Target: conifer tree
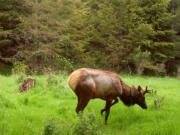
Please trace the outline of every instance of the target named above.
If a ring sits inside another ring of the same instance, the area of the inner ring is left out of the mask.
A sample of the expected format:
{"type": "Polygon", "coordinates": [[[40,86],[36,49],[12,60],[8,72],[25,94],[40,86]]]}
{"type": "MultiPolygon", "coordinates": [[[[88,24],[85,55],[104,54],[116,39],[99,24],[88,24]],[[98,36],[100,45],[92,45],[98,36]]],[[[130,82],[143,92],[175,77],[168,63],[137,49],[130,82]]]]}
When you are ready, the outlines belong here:
{"type": "Polygon", "coordinates": [[[20,14],[21,15],[25,15],[30,12],[30,10],[29,6],[27,6],[24,0],[0,0],[0,60],[6,63],[12,63],[12,59],[11,59],[14,54],[16,54],[17,50],[18,43],[16,43],[20,40],[18,34],[18,28],[19,26],[22,22],[20,14]]]}

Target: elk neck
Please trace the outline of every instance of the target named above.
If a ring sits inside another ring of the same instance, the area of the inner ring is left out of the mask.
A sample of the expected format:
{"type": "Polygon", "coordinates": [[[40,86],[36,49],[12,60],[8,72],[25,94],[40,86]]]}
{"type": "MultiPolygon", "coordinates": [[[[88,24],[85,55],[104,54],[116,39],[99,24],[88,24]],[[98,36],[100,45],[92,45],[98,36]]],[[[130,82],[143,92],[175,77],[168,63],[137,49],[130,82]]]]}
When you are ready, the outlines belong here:
{"type": "Polygon", "coordinates": [[[122,90],[123,91],[122,94],[121,93],[120,98],[123,102],[125,105],[129,106],[134,105],[137,97],[138,92],[134,86],[131,87],[126,84],[122,81],[121,80],[122,90]]]}

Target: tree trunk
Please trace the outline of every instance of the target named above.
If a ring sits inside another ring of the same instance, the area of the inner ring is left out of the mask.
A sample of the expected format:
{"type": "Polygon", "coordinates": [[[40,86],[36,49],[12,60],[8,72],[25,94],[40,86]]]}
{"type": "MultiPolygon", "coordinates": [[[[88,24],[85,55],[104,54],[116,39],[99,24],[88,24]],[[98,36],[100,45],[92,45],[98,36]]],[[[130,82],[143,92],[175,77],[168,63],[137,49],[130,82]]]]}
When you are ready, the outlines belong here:
{"type": "Polygon", "coordinates": [[[180,80],[180,65],[178,65],[177,70],[177,76],[180,80]]]}
{"type": "Polygon", "coordinates": [[[142,75],[144,70],[144,67],[140,66],[137,66],[136,71],[138,75],[142,75]]]}

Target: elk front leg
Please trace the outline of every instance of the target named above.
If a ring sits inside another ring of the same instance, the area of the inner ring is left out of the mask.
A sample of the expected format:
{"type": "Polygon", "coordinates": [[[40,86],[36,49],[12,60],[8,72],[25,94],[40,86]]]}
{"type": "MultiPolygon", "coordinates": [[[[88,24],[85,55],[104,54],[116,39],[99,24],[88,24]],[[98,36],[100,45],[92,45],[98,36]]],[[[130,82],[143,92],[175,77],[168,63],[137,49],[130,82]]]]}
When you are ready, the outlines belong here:
{"type": "Polygon", "coordinates": [[[106,103],[106,108],[105,112],[106,110],[105,121],[105,125],[107,125],[107,122],[110,111],[111,103],[112,105],[112,100],[107,100],[106,103]]]}
{"type": "MultiPolygon", "coordinates": [[[[117,103],[118,103],[118,99],[116,98],[113,103],[111,103],[110,107],[117,103]]],[[[106,109],[106,105],[105,108],[101,109],[101,115],[103,115],[103,113],[106,109]]]]}

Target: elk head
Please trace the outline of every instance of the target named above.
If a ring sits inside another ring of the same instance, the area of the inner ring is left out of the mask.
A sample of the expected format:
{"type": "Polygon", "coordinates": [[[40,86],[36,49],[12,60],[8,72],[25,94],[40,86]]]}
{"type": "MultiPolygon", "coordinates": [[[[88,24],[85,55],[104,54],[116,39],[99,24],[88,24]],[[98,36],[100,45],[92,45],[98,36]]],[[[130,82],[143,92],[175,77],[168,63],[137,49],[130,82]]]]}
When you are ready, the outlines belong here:
{"type": "Polygon", "coordinates": [[[136,99],[136,103],[141,107],[144,109],[147,109],[147,107],[145,99],[145,94],[147,93],[151,93],[152,91],[153,90],[148,90],[147,85],[145,90],[140,86],[139,85],[137,89],[138,93],[136,99]]]}

